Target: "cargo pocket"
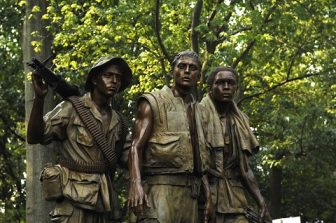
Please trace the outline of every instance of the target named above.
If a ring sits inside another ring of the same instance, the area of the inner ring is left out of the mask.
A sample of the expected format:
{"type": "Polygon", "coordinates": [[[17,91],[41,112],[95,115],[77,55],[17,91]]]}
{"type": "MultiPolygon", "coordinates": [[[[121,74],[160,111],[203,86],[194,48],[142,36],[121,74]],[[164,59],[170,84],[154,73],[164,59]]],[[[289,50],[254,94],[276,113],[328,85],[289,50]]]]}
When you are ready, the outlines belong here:
{"type": "Polygon", "coordinates": [[[210,163],[210,167],[213,169],[217,170],[221,170],[223,168],[224,162],[223,152],[224,148],[222,147],[215,147],[210,149],[210,159],[212,162],[210,163]]]}
{"type": "Polygon", "coordinates": [[[146,150],[147,155],[146,158],[147,158],[145,166],[154,167],[180,167],[183,165],[183,161],[181,155],[180,140],[180,136],[176,135],[168,135],[157,135],[151,138],[148,142],[148,147],[146,150]]]}
{"type": "Polygon", "coordinates": [[[243,208],[247,206],[247,202],[245,194],[245,190],[240,181],[234,179],[233,181],[232,179],[229,181],[232,189],[232,195],[233,197],[232,202],[232,206],[236,208],[243,208]]]}
{"type": "Polygon", "coordinates": [[[58,165],[53,165],[49,163],[42,171],[41,173],[40,180],[42,184],[42,189],[44,198],[49,201],[52,200],[57,200],[63,197],[62,188],[63,177],[62,176],[62,170],[60,166],[58,165]]]}
{"type": "Polygon", "coordinates": [[[91,207],[95,207],[97,202],[99,189],[100,187],[99,175],[93,174],[79,173],[71,171],[70,170],[69,178],[67,183],[63,191],[64,196],[71,200],[72,201],[81,204],[87,205],[91,207]]]}
{"type": "Polygon", "coordinates": [[[49,213],[49,215],[51,218],[51,222],[54,223],[67,223],[69,218],[70,218],[72,214],[74,209],[71,204],[70,204],[67,202],[63,202],[61,203],[57,203],[55,209],[49,213]]]}

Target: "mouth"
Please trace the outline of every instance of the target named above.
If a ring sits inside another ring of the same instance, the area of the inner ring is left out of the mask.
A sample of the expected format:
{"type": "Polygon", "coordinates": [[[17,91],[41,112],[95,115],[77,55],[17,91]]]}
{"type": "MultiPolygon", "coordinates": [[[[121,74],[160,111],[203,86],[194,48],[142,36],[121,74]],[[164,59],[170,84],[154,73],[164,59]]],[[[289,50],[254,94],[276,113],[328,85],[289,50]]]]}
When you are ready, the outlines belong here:
{"type": "Polygon", "coordinates": [[[113,87],[109,87],[111,88],[106,88],[110,91],[116,92],[117,90],[117,88],[113,87]]]}
{"type": "Polygon", "coordinates": [[[227,94],[222,94],[222,97],[229,98],[233,97],[231,96],[233,95],[229,94],[225,93],[227,94]]]}

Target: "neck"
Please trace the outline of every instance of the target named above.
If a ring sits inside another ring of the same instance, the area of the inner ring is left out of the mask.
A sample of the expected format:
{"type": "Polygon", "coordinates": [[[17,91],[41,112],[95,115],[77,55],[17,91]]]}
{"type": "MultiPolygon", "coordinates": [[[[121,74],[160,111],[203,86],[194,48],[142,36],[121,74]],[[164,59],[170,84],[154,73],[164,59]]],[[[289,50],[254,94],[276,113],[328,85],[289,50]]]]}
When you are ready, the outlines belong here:
{"type": "Polygon", "coordinates": [[[217,101],[211,97],[212,100],[219,115],[225,117],[229,115],[229,114],[233,112],[234,105],[232,101],[225,102],[221,102],[217,101]]]}
{"type": "Polygon", "coordinates": [[[193,99],[192,98],[192,91],[190,87],[190,89],[188,88],[182,88],[175,85],[170,89],[172,89],[173,95],[176,97],[181,97],[185,103],[191,103],[193,99]]]}
{"type": "Polygon", "coordinates": [[[91,94],[92,101],[93,101],[97,108],[100,112],[106,110],[108,110],[110,107],[110,105],[112,97],[107,97],[94,90],[91,94]]]}

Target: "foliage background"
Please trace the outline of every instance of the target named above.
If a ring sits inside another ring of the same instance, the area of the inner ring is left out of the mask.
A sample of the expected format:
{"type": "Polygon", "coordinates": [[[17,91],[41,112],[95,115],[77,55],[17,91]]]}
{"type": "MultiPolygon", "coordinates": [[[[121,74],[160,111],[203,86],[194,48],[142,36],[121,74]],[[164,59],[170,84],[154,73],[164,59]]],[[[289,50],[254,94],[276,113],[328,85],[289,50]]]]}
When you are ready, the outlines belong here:
{"type": "MultiPolygon", "coordinates": [[[[170,59],[177,52],[188,49],[192,49],[200,54],[203,64],[198,93],[200,99],[206,90],[205,80],[208,72],[214,67],[222,65],[235,67],[239,74],[239,90],[236,100],[243,111],[250,117],[250,121],[262,145],[261,151],[251,161],[264,195],[271,208],[273,217],[300,216],[307,222],[336,222],[336,171],[335,167],[336,157],[335,141],[336,137],[335,117],[336,108],[335,48],[336,44],[335,27],[336,2],[332,0],[315,0],[311,1],[299,0],[218,0],[214,1],[188,0],[151,1],[101,0],[48,0],[47,13],[41,18],[51,24],[47,28],[53,37],[53,50],[56,56],[53,62],[53,70],[69,80],[82,86],[86,74],[93,62],[103,55],[112,54],[125,58],[129,62],[134,74],[133,85],[124,94],[117,97],[117,107],[132,119],[136,98],[143,93],[170,83],[170,59]]],[[[26,1],[1,0],[0,55],[2,60],[0,72],[0,102],[2,110],[0,117],[0,188],[1,192],[0,207],[0,221],[9,222],[25,221],[25,135],[23,87],[24,82],[23,63],[21,48],[22,33],[22,24],[26,1]]],[[[41,51],[43,46],[39,41],[33,41],[36,52],[41,51]]],[[[40,12],[40,8],[35,6],[32,14],[40,12]]],[[[42,33],[34,32],[29,35],[38,37],[42,33]]]]}

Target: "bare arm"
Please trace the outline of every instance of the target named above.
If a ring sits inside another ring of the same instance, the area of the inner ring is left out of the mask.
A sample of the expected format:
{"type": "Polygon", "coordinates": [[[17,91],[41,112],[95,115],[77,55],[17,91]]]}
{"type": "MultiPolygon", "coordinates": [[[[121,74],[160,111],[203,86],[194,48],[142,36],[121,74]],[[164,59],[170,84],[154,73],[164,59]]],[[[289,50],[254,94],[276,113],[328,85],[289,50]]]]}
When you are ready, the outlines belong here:
{"type": "Polygon", "coordinates": [[[258,205],[261,218],[261,222],[272,222],[270,215],[263,197],[259,189],[256,178],[255,177],[253,172],[248,163],[248,158],[246,154],[242,154],[242,160],[243,168],[241,168],[241,172],[243,177],[243,182],[246,188],[250,194],[251,194],[258,205]]]}
{"type": "Polygon", "coordinates": [[[210,222],[210,219],[214,220],[214,209],[211,196],[210,186],[209,184],[207,175],[204,175],[202,178],[202,187],[204,191],[205,199],[204,219],[204,223],[206,223],[210,222]]]}
{"type": "Polygon", "coordinates": [[[135,123],[133,129],[133,136],[131,148],[129,152],[129,158],[128,163],[130,175],[130,184],[128,202],[128,206],[135,212],[143,212],[144,206],[149,206],[149,204],[146,196],[144,193],[141,183],[141,176],[140,169],[142,165],[142,154],[146,144],[150,138],[153,126],[153,116],[150,105],[145,99],[139,102],[135,123]]]}
{"type": "Polygon", "coordinates": [[[35,97],[33,103],[33,105],[30,116],[27,129],[27,141],[29,144],[33,144],[40,143],[43,137],[44,125],[45,125],[43,121],[43,114],[44,98],[47,93],[48,89],[46,84],[42,82],[42,78],[36,74],[33,73],[32,78],[32,82],[35,93],[35,97]]]}

